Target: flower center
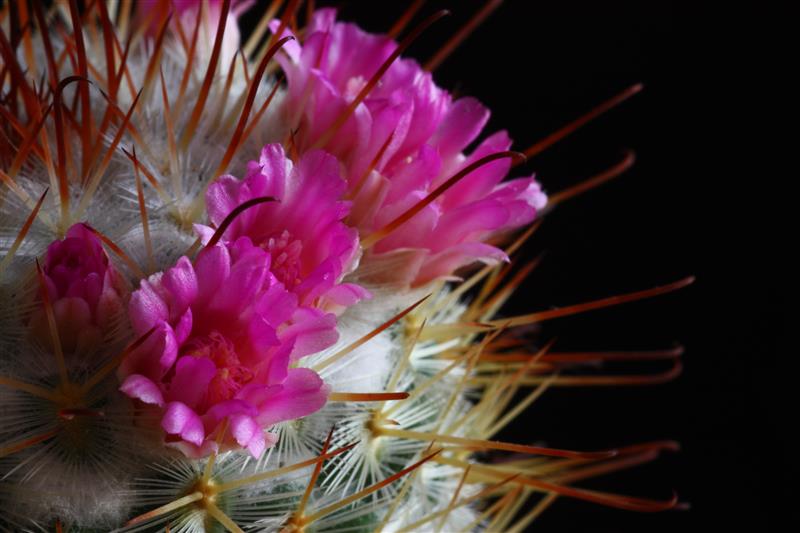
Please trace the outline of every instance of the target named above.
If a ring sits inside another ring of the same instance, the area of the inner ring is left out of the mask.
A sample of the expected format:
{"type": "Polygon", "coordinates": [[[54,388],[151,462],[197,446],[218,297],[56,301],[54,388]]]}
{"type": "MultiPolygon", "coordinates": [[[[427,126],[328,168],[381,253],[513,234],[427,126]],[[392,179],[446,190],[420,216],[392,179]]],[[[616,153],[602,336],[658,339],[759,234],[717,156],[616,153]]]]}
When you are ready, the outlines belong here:
{"type": "Polygon", "coordinates": [[[253,372],[241,363],[233,345],[228,339],[218,332],[214,331],[205,338],[192,342],[182,355],[211,359],[217,368],[216,374],[212,379],[208,387],[207,402],[212,405],[219,402],[232,399],[241,388],[252,380],[254,376],[253,372]]]}
{"type": "Polygon", "coordinates": [[[287,230],[283,230],[282,232],[266,239],[260,246],[271,254],[271,272],[283,283],[287,290],[291,290],[301,282],[301,255],[303,247],[302,243],[299,239],[295,239],[287,230]]]}

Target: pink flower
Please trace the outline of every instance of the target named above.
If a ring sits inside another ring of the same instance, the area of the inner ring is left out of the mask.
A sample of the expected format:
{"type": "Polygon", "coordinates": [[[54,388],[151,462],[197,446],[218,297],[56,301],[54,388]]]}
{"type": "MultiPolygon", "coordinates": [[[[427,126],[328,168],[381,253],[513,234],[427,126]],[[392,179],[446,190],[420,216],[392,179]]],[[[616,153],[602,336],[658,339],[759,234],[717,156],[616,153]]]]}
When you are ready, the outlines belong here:
{"type": "MultiPolygon", "coordinates": [[[[358,228],[363,237],[382,228],[423,199],[454,174],[485,156],[508,149],[512,143],[504,131],[486,138],[470,155],[464,155],[465,148],[475,141],[489,118],[489,111],[472,97],[453,100],[449,94],[435,85],[429,72],[424,71],[413,59],[396,59],[378,83],[334,136],[321,147],[337,156],[343,164],[353,206],[347,222],[358,228]]],[[[528,224],[546,203],[546,197],[532,176],[501,183],[511,168],[508,158],[481,166],[376,245],[365,258],[367,262],[390,252],[405,253],[408,264],[394,274],[415,285],[452,274],[454,270],[476,260],[495,261],[508,259],[502,251],[485,242],[498,234],[528,224]]],[[[337,22],[335,10],[325,9],[315,12],[302,45],[294,41],[287,43],[278,58],[287,76],[288,92],[284,111],[296,135],[296,142],[301,153],[322,142],[333,124],[398,45],[388,36],[368,34],[353,24],[337,22]]]]}
{"type": "MultiPolygon", "coordinates": [[[[250,162],[247,175],[243,181],[229,175],[220,177],[209,188],[206,195],[208,215],[211,223],[217,226],[239,205],[254,198],[272,196],[276,201],[253,207],[239,214],[223,235],[223,240],[229,242],[245,236],[270,255],[272,272],[286,289],[298,296],[300,304],[331,310],[352,305],[370,294],[358,285],[341,283],[342,278],[356,266],[359,254],[358,232],[341,221],[349,212],[350,204],[340,200],[347,185],[339,176],[339,164],[334,157],[320,151],[307,152],[294,167],[279,144],[270,144],[263,148],[259,161],[250,162]]],[[[197,225],[196,229],[206,243],[215,232],[211,227],[197,225]]]]}
{"type": "MultiPolygon", "coordinates": [[[[79,223],[69,228],[64,239],[55,241],[48,246],[42,269],[49,299],[52,306],[62,349],[67,353],[87,351],[101,341],[103,332],[111,320],[122,308],[123,283],[104,250],[100,240],[86,225],[79,223]]],[[[42,339],[50,339],[46,316],[41,310],[32,321],[33,334],[42,339]]]]}
{"type": "MultiPolygon", "coordinates": [[[[213,48],[222,11],[222,0],[138,0],[136,12],[136,19],[139,25],[147,24],[147,33],[152,37],[157,37],[162,20],[168,15],[172,13],[171,28],[177,33],[179,24],[181,31],[187,40],[191,41],[202,8],[202,19],[199,26],[196,50],[200,57],[210,58],[213,48]]],[[[223,71],[228,69],[240,46],[240,34],[237,18],[254,4],[254,0],[233,0],[228,14],[226,18],[220,58],[223,71]]]]}
{"type": "Polygon", "coordinates": [[[131,297],[129,313],[133,329],[140,336],[155,328],[143,345],[128,357],[120,367],[121,389],[125,394],[157,409],[161,417],[161,427],[167,434],[166,441],[192,457],[204,456],[224,446],[242,446],[257,458],[276,438],[264,430],[278,422],[308,415],[322,407],[327,400],[328,388],[314,371],[289,366],[300,358],[330,346],[338,339],[335,316],[310,307],[299,305],[297,296],[287,290],[270,270],[271,254],[241,236],[229,245],[219,244],[201,250],[193,264],[184,256],[170,270],[150,276],[131,297]]]}

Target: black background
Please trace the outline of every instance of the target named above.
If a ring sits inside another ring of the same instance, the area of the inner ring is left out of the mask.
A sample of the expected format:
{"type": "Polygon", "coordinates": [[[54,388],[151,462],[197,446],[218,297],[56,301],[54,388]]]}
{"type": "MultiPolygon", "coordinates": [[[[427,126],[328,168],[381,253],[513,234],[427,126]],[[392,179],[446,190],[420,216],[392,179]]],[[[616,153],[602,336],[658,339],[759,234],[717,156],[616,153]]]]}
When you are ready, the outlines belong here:
{"type": "MultiPolygon", "coordinates": [[[[675,489],[691,510],[642,515],[562,498],[534,524],[537,531],[673,531],[690,526],[704,526],[713,531],[747,528],[757,532],[777,528],[779,514],[790,502],[787,488],[797,472],[796,453],[790,459],[788,433],[798,418],[792,409],[796,350],[788,349],[788,319],[782,308],[791,283],[782,256],[796,243],[780,235],[788,226],[788,172],[774,166],[785,139],[761,117],[782,112],[774,68],[786,67],[774,58],[784,35],[749,8],[703,8],[666,1],[538,2],[508,0],[434,73],[438,85],[477,97],[494,111],[487,132],[507,128],[521,150],[634,82],[644,82],[645,91],[528,163],[524,171],[535,172],[547,191],[557,191],[615,163],[627,147],[637,151],[637,166],[619,179],[552,211],[525,251],[521,262],[545,252],[544,261],[517,293],[507,312],[528,312],[655,286],[694,274],[698,282],[677,294],[544,324],[543,338],[558,337],[557,350],[654,349],[685,345],[684,374],[669,384],[643,388],[554,389],[548,392],[503,439],[578,449],[595,449],[673,438],[683,445],[680,453],[665,455],[655,463],[586,483],[582,486],[646,497],[668,498],[675,489]]],[[[415,21],[445,6],[454,11],[413,45],[406,55],[427,60],[483,3],[473,1],[429,2],[415,21]]],[[[340,2],[341,17],[374,32],[386,31],[404,9],[405,2],[340,2]]],[[[255,23],[258,6],[242,21],[245,28],[255,23]]],[[[789,20],[777,10],[767,14],[771,21],[789,20]]]]}

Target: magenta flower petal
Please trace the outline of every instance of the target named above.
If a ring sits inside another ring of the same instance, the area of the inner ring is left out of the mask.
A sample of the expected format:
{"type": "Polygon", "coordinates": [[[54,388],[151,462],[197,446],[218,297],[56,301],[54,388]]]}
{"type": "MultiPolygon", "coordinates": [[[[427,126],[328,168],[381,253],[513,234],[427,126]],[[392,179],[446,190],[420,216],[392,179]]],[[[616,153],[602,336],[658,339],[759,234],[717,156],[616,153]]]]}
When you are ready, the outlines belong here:
{"type": "Polygon", "coordinates": [[[419,270],[419,283],[425,283],[434,279],[445,276],[459,268],[477,260],[485,263],[492,264],[503,261],[508,261],[508,256],[501,250],[490,245],[478,242],[465,242],[448,248],[442,252],[426,257],[423,265],[419,270]]]}
{"type": "Polygon", "coordinates": [[[198,237],[201,243],[205,244],[209,242],[215,233],[215,229],[204,225],[195,223],[193,226],[193,230],[198,237]]]}
{"type": "Polygon", "coordinates": [[[164,405],[164,399],[160,389],[153,381],[144,376],[136,374],[132,374],[126,378],[120,387],[121,391],[130,397],[140,400],[145,403],[156,405],[160,407],[164,405]]]}
{"type": "Polygon", "coordinates": [[[162,323],[160,332],[163,343],[158,361],[159,366],[162,372],[166,372],[172,365],[175,361],[178,355],[179,343],[171,326],[166,323],[162,323]]]}
{"type": "Polygon", "coordinates": [[[371,298],[372,295],[365,289],[358,285],[348,283],[344,283],[333,287],[325,293],[325,297],[335,304],[344,307],[349,307],[362,300],[371,298]]]}
{"type": "Polygon", "coordinates": [[[455,101],[448,111],[435,133],[429,141],[432,146],[436,146],[445,157],[459,154],[471,143],[477,138],[489,119],[491,112],[475,98],[465,97],[455,101]]]}
{"type": "Polygon", "coordinates": [[[317,411],[326,403],[329,390],[322,380],[316,373],[309,369],[301,368],[289,369],[287,377],[279,391],[269,391],[263,402],[268,408],[262,410],[258,418],[259,423],[263,426],[269,426],[281,421],[302,417],[317,411]]]}
{"type": "Polygon", "coordinates": [[[292,314],[298,305],[298,300],[297,296],[289,292],[283,287],[276,284],[272,286],[261,294],[256,304],[257,311],[261,319],[267,324],[274,329],[291,318],[292,314]]]}
{"type": "MultiPolygon", "coordinates": [[[[493,190],[496,185],[503,180],[510,168],[512,162],[507,158],[503,158],[484,165],[473,171],[455,185],[443,196],[442,205],[444,209],[449,209],[482,199],[493,190]]],[[[502,131],[492,135],[486,139],[467,157],[459,156],[450,161],[450,166],[445,161],[444,172],[448,175],[442,175],[442,180],[486,156],[509,149],[512,143],[506,132],[502,131]]]]}
{"type": "Polygon", "coordinates": [[[417,157],[407,164],[399,167],[389,183],[389,192],[385,200],[387,204],[392,204],[404,198],[411,191],[419,191],[424,192],[430,189],[432,183],[441,174],[441,159],[436,149],[424,144],[420,149],[417,157]]]}
{"type": "Polygon", "coordinates": [[[257,352],[261,352],[269,349],[270,347],[279,346],[281,343],[277,336],[276,330],[276,326],[271,324],[265,317],[260,314],[256,313],[251,319],[248,325],[249,344],[252,349],[257,352]]]}
{"type": "Polygon", "coordinates": [[[294,346],[291,356],[293,360],[318,352],[329,346],[335,344],[339,336],[336,330],[336,317],[331,313],[325,313],[317,309],[300,307],[296,309],[292,317],[291,324],[281,332],[281,339],[292,339],[294,346]]]}
{"type": "Polygon", "coordinates": [[[187,308],[183,314],[178,319],[174,331],[175,339],[177,344],[182,344],[187,339],[191,332],[193,325],[193,320],[191,308],[187,308]]]}
{"type": "Polygon", "coordinates": [[[183,314],[191,302],[195,300],[198,292],[198,285],[194,270],[189,260],[185,257],[181,257],[173,268],[169,269],[164,275],[161,281],[162,286],[171,295],[170,308],[170,319],[174,320],[175,317],[183,314]]]}
{"type": "Polygon", "coordinates": [[[238,239],[231,250],[236,256],[231,264],[230,273],[224,281],[224,290],[217,291],[210,300],[210,308],[217,312],[226,313],[238,316],[246,305],[254,300],[258,293],[267,281],[269,275],[270,257],[262,250],[252,245],[249,239],[245,237],[238,239]]]}
{"type": "Polygon", "coordinates": [[[461,206],[447,212],[439,219],[436,229],[437,241],[430,244],[430,248],[433,253],[441,251],[446,248],[463,242],[480,240],[491,231],[504,227],[509,217],[508,209],[502,203],[491,200],[484,200],[461,206]]]}
{"type": "MultiPolygon", "coordinates": [[[[236,208],[239,204],[243,202],[242,197],[250,196],[249,184],[245,183],[230,175],[224,175],[215,180],[209,187],[206,193],[206,208],[210,221],[216,225],[221,224],[228,214],[236,208]]],[[[240,222],[241,218],[233,222],[236,224],[240,222]]]]}
{"type": "Polygon", "coordinates": [[[133,328],[138,334],[143,334],[155,325],[169,319],[169,306],[153,288],[149,280],[155,280],[156,284],[160,279],[160,275],[157,281],[153,275],[147,280],[142,280],[140,284],[140,288],[132,294],[129,306],[130,318],[133,328]]]}
{"type": "Polygon", "coordinates": [[[230,254],[228,248],[223,246],[216,246],[204,249],[202,253],[197,256],[194,266],[198,283],[198,290],[197,305],[205,305],[221,288],[224,282],[229,278],[231,261],[230,254]]]}
{"type": "MultiPolygon", "coordinates": [[[[419,248],[421,243],[427,243],[434,240],[429,238],[421,242],[421,236],[429,236],[435,232],[441,212],[437,205],[431,204],[422,209],[419,213],[399,227],[395,232],[379,242],[375,247],[376,252],[383,253],[404,248],[419,248]]],[[[383,228],[427,196],[423,191],[412,191],[402,200],[386,207],[376,217],[376,228],[383,228]]]]}
{"type": "Polygon", "coordinates": [[[258,413],[256,407],[250,402],[238,398],[227,400],[217,403],[206,412],[203,416],[206,425],[213,428],[218,426],[224,419],[229,418],[235,415],[241,415],[254,416],[258,413]]]}
{"type": "Polygon", "coordinates": [[[287,377],[291,360],[291,355],[294,348],[294,338],[290,338],[281,342],[279,347],[273,353],[268,363],[264,364],[260,370],[258,376],[261,382],[270,385],[282,383],[287,377]]]}
{"type": "Polygon", "coordinates": [[[162,322],[156,326],[144,343],[126,357],[122,362],[118,370],[118,376],[122,379],[131,374],[141,374],[157,382],[169,371],[177,358],[178,344],[171,327],[168,323],[162,322]]]}
{"type": "Polygon", "coordinates": [[[249,196],[256,195],[270,196],[279,199],[284,198],[288,180],[292,170],[292,163],[285,155],[284,151],[281,145],[277,144],[268,144],[262,150],[258,162],[250,162],[248,176],[255,174],[263,176],[264,180],[257,180],[254,184],[263,183],[263,188],[258,188],[251,190],[249,196]]]}
{"type": "Polygon", "coordinates": [[[502,183],[487,197],[502,202],[509,210],[509,219],[506,223],[506,228],[514,228],[530,222],[535,218],[537,212],[543,209],[547,203],[547,196],[542,192],[540,184],[532,178],[520,178],[502,183]]]}
{"type": "Polygon", "coordinates": [[[256,420],[249,416],[237,414],[230,417],[230,424],[229,429],[235,440],[240,446],[249,450],[253,457],[260,457],[266,446],[266,444],[263,430],[256,420]]]}
{"type": "Polygon", "coordinates": [[[162,429],[169,434],[179,436],[182,440],[200,447],[204,440],[205,434],[203,423],[199,416],[191,408],[180,402],[174,401],[167,404],[165,412],[161,422],[162,429]]]}
{"type": "Polygon", "coordinates": [[[208,386],[217,373],[217,366],[209,359],[200,357],[184,356],[178,359],[175,366],[175,374],[171,381],[167,397],[168,401],[179,401],[193,409],[197,408],[206,395],[208,386]]]}

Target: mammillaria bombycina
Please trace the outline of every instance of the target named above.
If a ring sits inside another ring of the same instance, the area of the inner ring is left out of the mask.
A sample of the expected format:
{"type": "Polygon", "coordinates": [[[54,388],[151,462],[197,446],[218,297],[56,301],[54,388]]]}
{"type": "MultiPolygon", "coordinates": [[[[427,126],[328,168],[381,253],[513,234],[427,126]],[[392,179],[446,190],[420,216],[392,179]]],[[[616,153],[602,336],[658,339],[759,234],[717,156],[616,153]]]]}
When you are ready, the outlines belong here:
{"type": "MultiPolygon", "coordinates": [[[[3,2],[0,11],[0,302],[0,530],[23,531],[319,531],[520,531],[558,496],[643,512],[675,508],[678,499],[654,500],[580,488],[582,480],[651,460],[676,444],[663,441],[600,451],[579,451],[503,441],[497,434],[552,385],[648,383],[669,379],[678,373],[680,349],[633,353],[630,360],[670,359],[673,369],[655,376],[586,376],[583,367],[607,360],[607,353],[556,353],[534,326],[546,320],[661,294],[687,285],[691,279],[639,292],[514,316],[501,309],[529,269],[508,264],[545,210],[628,169],[633,158],[576,187],[547,196],[528,170],[507,180],[518,157],[505,130],[481,138],[491,112],[473,96],[456,97],[434,82],[434,68],[404,56],[409,44],[442,13],[432,14],[414,29],[417,1],[387,34],[370,34],[353,23],[338,21],[336,11],[294,1],[269,3],[244,40],[237,21],[252,3],[227,0],[45,3],[3,2]]],[[[545,140],[541,149],[640,90],[637,84],[545,140]]],[[[465,34],[460,31],[443,49],[445,57],[465,34]]]]}

